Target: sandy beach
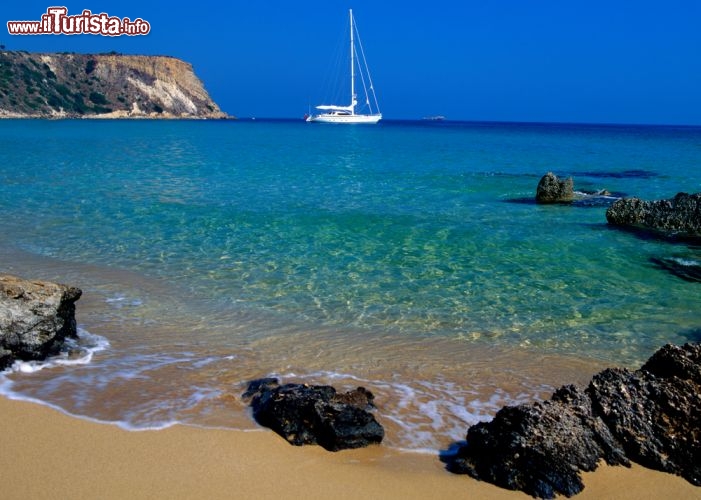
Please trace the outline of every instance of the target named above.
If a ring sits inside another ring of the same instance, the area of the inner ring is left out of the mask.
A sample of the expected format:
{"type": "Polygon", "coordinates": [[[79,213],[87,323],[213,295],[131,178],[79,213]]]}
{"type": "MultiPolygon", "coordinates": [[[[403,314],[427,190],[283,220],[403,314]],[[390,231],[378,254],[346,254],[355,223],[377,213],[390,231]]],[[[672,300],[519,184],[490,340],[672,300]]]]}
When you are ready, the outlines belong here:
{"type": "MultiPolygon", "coordinates": [[[[348,499],[363,498],[469,498],[492,499],[529,498],[522,493],[509,491],[462,476],[447,473],[436,456],[400,453],[381,446],[332,454],[318,447],[292,447],[272,432],[263,430],[251,432],[216,430],[177,426],[158,431],[129,432],[112,425],[99,424],[67,416],[50,408],[30,403],[0,399],[0,421],[5,429],[0,440],[0,464],[5,478],[1,497],[7,499],[86,498],[170,498],[348,499]]],[[[642,499],[673,498],[701,498],[701,490],[680,478],[635,466],[630,469],[601,466],[597,472],[584,475],[586,487],[579,499],[603,498],[642,499]]]]}

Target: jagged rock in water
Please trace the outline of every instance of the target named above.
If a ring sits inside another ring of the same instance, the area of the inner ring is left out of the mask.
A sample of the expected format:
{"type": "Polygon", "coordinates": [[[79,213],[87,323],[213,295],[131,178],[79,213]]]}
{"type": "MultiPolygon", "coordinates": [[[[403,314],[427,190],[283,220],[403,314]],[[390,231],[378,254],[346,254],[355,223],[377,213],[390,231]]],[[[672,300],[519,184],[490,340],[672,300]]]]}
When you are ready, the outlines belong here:
{"type": "Polygon", "coordinates": [[[540,180],[536,190],[536,202],[544,204],[553,203],[570,203],[575,199],[573,179],[571,177],[564,180],[561,180],[551,172],[547,172],[540,180]]]}
{"type": "Polygon", "coordinates": [[[251,382],[243,396],[251,399],[250,403],[254,417],[259,424],[270,428],[282,436],[293,445],[318,444],[330,451],[362,447],[375,443],[380,443],[384,436],[384,430],[369,411],[373,406],[373,394],[361,387],[343,394],[338,394],[332,386],[313,386],[298,384],[290,384],[280,385],[278,379],[266,378],[251,382]]]}
{"type": "Polygon", "coordinates": [[[76,338],[75,302],[80,298],[82,291],[75,287],[44,281],[31,281],[3,274],[0,278],[0,364],[3,369],[16,360],[43,360],[49,355],[57,353],[61,349],[65,338],[76,338]]]}
{"type": "Polygon", "coordinates": [[[536,497],[551,498],[557,494],[574,495],[584,488],[579,471],[594,471],[602,458],[609,464],[628,464],[624,454],[601,419],[591,414],[591,402],[586,394],[573,386],[566,386],[558,390],[549,401],[505,407],[499,411],[491,422],[483,422],[471,427],[467,434],[467,442],[447,466],[452,472],[463,473],[508,489],[521,490],[536,497]]]}
{"type": "Polygon", "coordinates": [[[519,489],[537,497],[551,498],[557,494],[574,495],[583,488],[579,471],[594,471],[600,458],[613,465],[626,465],[631,461],[656,469],[680,475],[695,485],[701,485],[701,344],[687,344],[682,347],[667,345],[654,354],[642,368],[634,372],[618,368],[604,370],[594,377],[584,392],[570,385],[560,388],[549,401],[504,408],[490,421],[472,426],[467,433],[467,441],[448,462],[448,469],[457,473],[464,473],[509,489],[519,489]]]}
{"type": "Polygon", "coordinates": [[[701,193],[692,194],[678,193],[672,200],[645,201],[638,198],[625,198],[617,201],[606,211],[606,217],[609,224],[620,226],[651,230],[673,236],[694,237],[701,237],[701,193]]]}

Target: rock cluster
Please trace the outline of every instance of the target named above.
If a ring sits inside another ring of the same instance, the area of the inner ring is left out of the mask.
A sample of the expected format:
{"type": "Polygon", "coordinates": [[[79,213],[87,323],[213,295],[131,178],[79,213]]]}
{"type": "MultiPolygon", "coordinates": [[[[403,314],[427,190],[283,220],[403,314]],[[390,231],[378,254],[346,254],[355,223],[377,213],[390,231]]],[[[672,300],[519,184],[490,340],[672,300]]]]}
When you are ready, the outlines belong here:
{"type": "Polygon", "coordinates": [[[701,193],[692,194],[678,193],[673,199],[667,200],[644,201],[638,198],[624,198],[615,202],[606,212],[606,217],[609,224],[628,227],[639,228],[688,237],[701,237],[701,193]]]}
{"type": "Polygon", "coordinates": [[[251,382],[243,396],[251,399],[250,403],[254,417],[259,424],[270,428],[282,436],[293,445],[318,444],[330,451],[362,447],[375,443],[380,443],[384,436],[384,430],[368,410],[372,408],[374,395],[362,387],[339,395],[332,386],[313,386],[298,384],[290,384],[280,385],[276,378],[265,378],[251,382]]]}
{"type": "Polygon", "coordinates": [[[547,401],[501,409],[491,422],[479,423],[468,430],[467,441],[448,462],[449,471],[464,473],[509,489],[518,489],[537,497],[552,498],[555,494],[574,495],[583,489],[580,471],[593,471],[601,459],[612,465],[628,465],[630,460],[650,468],[681,475],[693,484],[701,486],[701,345],[687,345],[681,347],[667,345],[654,354],[642,368],[634,372],[618,368],[604,370],[595,376],[584,391],[573,386],[563,386],[547,401]]]}
{"type": "Polygon", "coordinates": [[[75,302],[80,298],[82,291],[75,287],[44,281],[31,281],[3,274],[0,278],[0,369],[6,368],[16,360],[42,360],[60,350],[66,338],[76,337],[75,302]]]}

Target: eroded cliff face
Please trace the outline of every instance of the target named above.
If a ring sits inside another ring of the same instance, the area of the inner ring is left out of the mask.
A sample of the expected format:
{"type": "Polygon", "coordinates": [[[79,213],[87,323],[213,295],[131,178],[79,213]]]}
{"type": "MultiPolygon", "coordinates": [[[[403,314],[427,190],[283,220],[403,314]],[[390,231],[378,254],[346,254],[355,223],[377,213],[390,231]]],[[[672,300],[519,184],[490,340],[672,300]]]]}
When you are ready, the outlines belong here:
{"type": "Polygon", "coordinates": [[[129,118],[133,117],[160,118],[226,118],[227,116],[210,97],[190,64],[175,58],[164,56],[145,56],[110,54],[32,53],[13,51],[0,51],[0,117],[70,117],[129,118]]]}

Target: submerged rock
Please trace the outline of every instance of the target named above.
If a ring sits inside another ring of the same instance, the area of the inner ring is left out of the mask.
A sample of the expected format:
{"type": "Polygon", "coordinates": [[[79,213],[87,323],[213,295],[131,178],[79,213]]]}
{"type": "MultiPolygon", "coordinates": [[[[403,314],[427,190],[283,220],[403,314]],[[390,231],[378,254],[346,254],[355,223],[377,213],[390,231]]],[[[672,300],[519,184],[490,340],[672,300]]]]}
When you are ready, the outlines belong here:
{"type": "Polygon", "coordinates": [[[551,203],[567,203],[571,202],[575,199],[573,178],[570,177],[564,180],[560,180],[554,173],[548,171],[540,180],[536,190],[536,202],[544,204],[551,203]]]}
{"type": "Polygon", "coordinates": [[[61,349],[65,338],[76,338],[75,302],[80,298],[82,291],[75,287],[44,281],[31,281],[3,274],[0,278],[0,368],[5,368],[17,360],[43,360],[49,355],[57,353],[61,349]]]}
{"type": "Polygon", "coordinates": [[[606,207],[610,206],[624,195],[623,193],[612,193],[605,189],[601,189],[594,191],[589,191],[585,190],[579,191],[575,191],[575,199],[572,203],[573,206],[590,208],[606,207]]]}
{"type": "Polygon", "coordinates": [[[290,384],[280,385],[278,379],[266,378],[251,382],[243,396],[251,399],[250,405],[255,419],[259,424],[270,428],[282,436],[293,445],[318,444],[331,452],[351,448],[357,448],[381,442],[384,436],[384,430],[369,411],[373,406],[374,397],[371,392],[361,387],[339,395],[332,386],[313,386],[298,384],[290,384]]]}
{"type": "Polygon", "coordinates": [[[608,369],[596,375],[584,392],[572,386],[564,386],[556,392],[549,401],[504,408],[498,412],[493,420],[473,426],[467,431],[467,441],[448,462],[448,469],[457,473],[464,473],[509,489],[517,489],[538,497],[551,498],[557,494],[574,495],[583,489],[580,472],[595,470],[601,458],[611,465],[628,465],[630,460],[645,466],[680,475],[695,485],[701,485],[701,345],[687,345],[680,347],[668,345],[659,350],[640,370],[608,369]]]}
{"type": "Polygon", "coordinates": [[[672,274],[686,281],[693,282],[701,282],[701,262],[697,260],[687,258],[671,257],[667,257],[665,258],[651,258],[650,261],[657,267],[668,271],[672,274]]]}
{"type": "Polygon", "coordinates": [[[587,177],[610,178],[623,179],[630,178],[647,179],[659,176],[659,174],[653,171],[638,169],[628,169],[630,170],[616,171],[592,171],[582,172],[581,175],[587,177]]]}
{"type": "Polygon", "coordinates": [[[613,225],[651,230],[674,236],[693,237],[701,237],[701,193],[692,194],[678,193],[673,199],[667,200],[644,201],[638,198],[625,198],[617,201],[607,210],[606,215],[608,223],[613,225]]]}

